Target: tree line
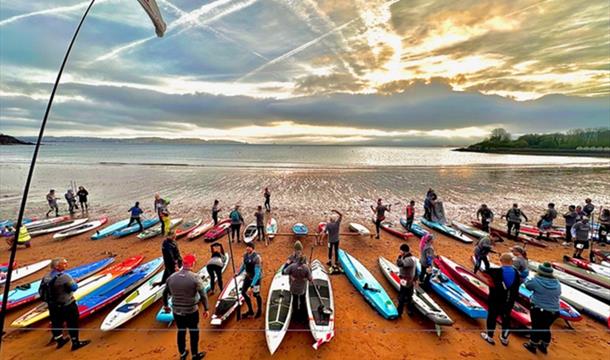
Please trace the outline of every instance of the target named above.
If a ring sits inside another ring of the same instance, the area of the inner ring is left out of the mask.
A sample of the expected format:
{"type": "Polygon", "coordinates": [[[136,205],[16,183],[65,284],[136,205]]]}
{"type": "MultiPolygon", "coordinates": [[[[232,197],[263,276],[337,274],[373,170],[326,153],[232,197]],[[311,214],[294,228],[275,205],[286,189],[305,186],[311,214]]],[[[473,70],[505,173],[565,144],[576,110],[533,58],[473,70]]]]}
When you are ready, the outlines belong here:
{"type": "Polygon", "coordinates": [[[482,150],[496,148],[535,149],[567,149],[590,148],[610,148],[610,128],[582,129],[573,129],[563,133],[539,134],[528,134],[520,136],[513,140],[511,134],[503,128],[495,128],[491,133],[489,137],[482,142],[469,146],[470,149],[482,150]]]}

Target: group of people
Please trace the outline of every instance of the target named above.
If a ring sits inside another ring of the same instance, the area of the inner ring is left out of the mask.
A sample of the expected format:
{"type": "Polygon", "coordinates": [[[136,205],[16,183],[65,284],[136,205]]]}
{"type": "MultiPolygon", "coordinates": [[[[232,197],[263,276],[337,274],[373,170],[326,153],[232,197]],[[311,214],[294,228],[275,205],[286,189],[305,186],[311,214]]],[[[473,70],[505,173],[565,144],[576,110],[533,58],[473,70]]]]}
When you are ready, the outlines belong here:
{"type": "MultiPolygon", "coordinates": [[[[88,199],[89,193],[83,186],[79,186],[76,195],[72,189],[68,189],[64,195],[64,197],[67,203],[70,215],[72,215],[76,212],[74,211],[79,209],[77,202],[77,197],[80,204],[80,208],[82,212],[88,212],[88,199]]],[[[56,193],[54,189],[50,189],[49,193],[47,193],[46,198],[49,208],[48,212],[46,214],[46,218],[55,211],[55,216],[59,216],[58,198],[56,197],[56,193]]]]}

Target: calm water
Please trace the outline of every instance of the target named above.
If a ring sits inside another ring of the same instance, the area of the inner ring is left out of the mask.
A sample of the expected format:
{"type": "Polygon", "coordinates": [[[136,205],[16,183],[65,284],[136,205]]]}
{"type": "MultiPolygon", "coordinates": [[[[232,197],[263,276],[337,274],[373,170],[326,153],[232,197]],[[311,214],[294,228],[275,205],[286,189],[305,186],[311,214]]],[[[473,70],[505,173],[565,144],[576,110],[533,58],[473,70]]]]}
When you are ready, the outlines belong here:
{"type": "MultiPolygon", "coordinates": [[[[267,185],[273,190],[272,202],[281,221],[296,221],[305,216],[321,217],[331,208],[341,208],[350,218],[365,219],[371,216],[369,206],[377,197],[381,197],[401,208],[409,199],[416,199],[419,207],[427,187],[433,187],[442,198],[449,217],[467,220],[481,202],[485,202],[498,212],[504,212],[512,202],[519,202],[529,215],[539,213],[549,201],[555,202],[561,211],[570,204],[581,204],[586,197],[591,197],[597,205],[610,205],[610,163],[607,159],[462,153],[443,148],[398,148],[374,147],[306,146],[182,145],[126,145],[92,143],[47,145],[42,148],[28,203],[28,214],[41,217],[46,210],[45,193],[54,187],[61,199],[72,180],[87,187],[91,194],[90,200],[96,216],[103,214],[123,217],[134,201],[141,201],[144,209],[151,212],[153,193],[160,192],[172,201],[172,210],[182,216],[207,216],[213,200],[218,198],[227,210],[231,204],[240,203],[249,215],[262,201],[262,189],[267,185]]],[[[33,147],[22,146],[0,147],[0,218],[13,217],[17,210],[33,147]]]]}

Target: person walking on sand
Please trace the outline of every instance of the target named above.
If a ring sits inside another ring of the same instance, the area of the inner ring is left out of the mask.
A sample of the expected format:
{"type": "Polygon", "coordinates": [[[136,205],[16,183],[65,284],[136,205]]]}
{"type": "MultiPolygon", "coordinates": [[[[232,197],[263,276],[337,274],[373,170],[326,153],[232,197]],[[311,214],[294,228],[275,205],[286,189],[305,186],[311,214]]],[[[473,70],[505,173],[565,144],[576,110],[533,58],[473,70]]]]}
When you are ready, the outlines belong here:
{"type": "Polygon", "coordinates": [[[130,214],[130,220],[127,226],[128,227],[130,227],[133,223],[137,223],[139,226],[139,232],[143,231],[143,226],[141,220],[141,215],[143,212],[139,205],[139,202],[135,202],[134,206],[129,209],[128,211],[130,214]]]}
{"type": "Polygon", "coordinates": [[[558,317],[560,308],[561,285],[557,279],[553,276],[554,271],[550,263],[546,262],[538,266],[536,277],[525,282],[524,286],[532,292],[530,313],[532,330],[530,334],[530,340],[522,345],[529,351],[535,354],[538,350],[546,355],[551,341],[551,326],[558,317]]]}
{"type": "Polygon", "coordinates": [[[161,281],[154,285],[160,285],[166,283],[167,279],[182,266],[183,262],[176,240],[176,234],[171,230],[166,239],[163,241],[161,250],[164,264],[164,272],[161,281]]]}
{"type": "Polygon", "coordinates": [[[206,266],[208,272],[210,277],[210,293],[213,294],[216,283],[218,284],[219,291],[221,292],[224,287],[223,285],[222,272],[226,259],[226,255],[223,247],[221,243],[213,243],[210,248],[211,248],[211,258],[208,262],[206,266]]]}
{"type": "Polygon", "coordinates": [[[411,228],[414,220],[415,214],[415,201],[411,200],[405,209],[406,229],[407,231],[411,232],[411,228]]]}
{"type": "Polygon", "coordinates": [[[486,270],[490,268],[488,256],[489,253],[496,253],[493,249],[494,243],[500,239],[495,233],[493,233],[478,240],[475,246],[474,250],[474,254],[475,262],[473,271],[476,274],[480,268],[483,261],[486,270]]]}
{"type": "Polygon", "coordinates": [[[603,247],[609,242],[608,237],[608,232],[610,232],[610,209],[605,208],[602,209],[598,218],[599,227],[598,232],[598,240],[603,247]]]}
{"type": "Polygon", "coordinates": [[[289,276],[290,291],[292,298],[293,319],[303,323],[307,318],[306,297],[305,298],[308,282],[313,280],[308,264],[307,266],[305,256],[301,255],[296,261],[284,267],[282,273],[289,276]]]}
{"type": "Polygon", "coordinates": [[[522,246],[516,245],[511,248],[511,252],[513,256],[513,265],[517,271],[522,282],[526,280],[529,275],[528,260],[526,251],[522,246]]]}
{"type": "Polygon", "coordinates": [[[420,252],[420,259],[421,270],[419,276],[419,281],[426,290],[429,284],[430,279],[432,274],[432,267],[433,261],[436,257],[435,250],[433,246],[434,238],[432,234],[426,233],[421,239],[419,244],[420,252]]]}
{"type": "Polygon", "coordinates": [[[487,304],[488,308],[488,314],[486,322],[486,330],[480,334],[483,339],[491,345],[496,345],[493,339],[498,316],[501,320],[502,330],[500,336],[500,342],[507,347],[508,343],[510,330],[510,314],[518,295],[521,282],[517,271],[513,266],[513,256],[509,253],[505,253],[500,256],[501,267],[486,268],[485,273],[492,279],[492,285],[490,286],[487,304]]]}
{"type": "Polygon", "coordinates": [[[238,243],[241,242],[240,233],[241,224],[243,224],[244,220],[239,210],[239,205],[235,205],[234,209],[230,212],[229,216],[231,223],[230,230],[230,241],[234,243],[236,238],[238,243]]]}
{"type": "Polygon", "coordinates": [[[55,190],[53,189],[52,188],[46,196],[46,199],[48,203],[50,210],[46,213],[46,217],[49,217],[49,214],[55,211],[56,218],[58,215],[59,217],[59,212],[58,208],[57,199],[55,195],[55,190]]]}
{"type": "Polygon", "coordinates": [[[267,212],[271,212],[271,208],[270,201],[271,193],[268,187],[265,187],[263,194],[264,196],[264,205],[267,212]]]}
{"type": "Polygon", "coordinates": [[[387,211],[391,211],[391,204],[385,205],[382,202],[382,198],[379,198],[375,207],[371,205],[371,209],[375,215],[376,237],[376,239],[380,239],[380,230],[382,221],[385,220],[385,212],[387,211]]]}
{"type": "Polygon", "coordinates": [[[260,293],[262,270],[262,260],[260,255],[255,250],[255,242],[251,242],[246,245],[246,251],[243,257],[243,262],[238,275],[245,271],[245,277],[241,292],[248,309],[249,310],[245,313],[241,315],[245,318],[253,317],[258,318],[262,315],[262,299],[260,293]],[[257,310],[256,314],[253,312],[252,301],[248,293],[248,291],[251,287],[252,293],[257,302],[257,310]]]}
{"type": "Polygon", "coordinates": [[[67,202],[68,206],[68,210],[71,216],[72,214],[73,216],[75,208],[76,209],[78,209],[78,207],[76,204],[76,199],[72,189],[68,189],[64,196],[67,202]]]}
{"type": "Polygon", "coordinates": [[[563,215],[565,222],[565,242],[561,245],[568,246],[572,241],[572,228],[579,219],[579,217],[576,211],[576,206],[570,205],[567,212],[563,215]]]}
{"type": "Polygon", "coordinates": [[[88,197],[89,193],[88,192],[83,186],[79,186],[77,194],[81,208],[82,213],[83,212],[88,212],[88,197]]]}
{"type": "Polygon", "coordinates": [[[216,226],[218,223],[218,215],[220,211],[222,211],[219,204],[219,200],[215,199],[213,205],[211,212],[212,214],[212,218],[214,222],[214,226],[216,226]]]}
{"type": "Polygon", "coordinates": [[[41,298],[48,306],[53,337],[57,349],[61,348],[70,341],[72,342],[71,350],[75,351],[89,344],[91,340],[79,340],[79,310],[73,293],[78,289],[78,285],[70,275],[65,272],[68,267],[68,261],[64,258],[55,258],[50,263],[51,272],[43,277],[38,291],[41,298]],[[64,323],[66,324],[70,338],[68,339],[63,336],[64,323]]]}
{"type": "Polygon", "coordinates": [[[165,200],[161,198],[160,194],[158,193],[157,192],[154,196],[154,202],[153,206],[154,210],[158,217],[161,225],[161,232],[162,234],[166,234],[165,224],[163,221],[163,217],[162,213],[165,207],[165,200]]]}
{"type": "Polygon", "coordinates": [[[489,232],[489,225],[493,220],[494,215],[493,211],[490,210],[486,204],[482,204],[478,210],[477,209],[476,215],[477,219],[481,221],[482,226],[482,230],[486,232],[489,232]]]}
{"type": "Polygon", "coordinates": [[[572,227],[572,231],[575,238],[574,247],[575,251],[574,252],[573,257],[579,259],[583,259],[582,254],[584,250],[589,249],[590,245],[589,243],[589,239],[591,228],[588,217],[585,216],[572,227]]]}
{"type": "Polygon", "coordinates": [[[202,315],[203,319],[207,319],[209,315],[209,308],[207,295],[204,289],[204,284],[202,278],[192,271],[196,263],[196,257],[192,254],[188,254],[184,257],[182,269],[172,274],[167,280],[167,284],[163,293],[164,310],[167,312],[172,311],[178,329],[177,336],[177,343],[179,354],[181,360],[186,360],[189,354],[186,348],[186,332],[188,328],[190,339],[190,347],[193,360],[200,360],[204,358],[206,352],[199,352],[199,313],[198,304],[200,303],[204,306],[204,311],[202,315]],[[172,308],[169,307],[169,296],[172,295],[172,308]]]}
{"type": "Polygon", "coordinates": [[[326,225],[325,231],[328,235],[328,260],[327,265],[335,268],[339,266],[339,255],[340,233],[340,227],[343,216],[343,214],[337,210],[333,209],[329,218],[329,221],[326,225]],[[333,251],[335,255],[334,264],[332,257],[333,251]]]}
{"type": "Polygon", "coordinates": [[[527,223],[528,219],[527,216],[522,212],[517,203],[514,203],[511,209],[510,208],[503,217],[506,218],[507,224],[507,233],[509,237],[516,239],[519,235],[520,229],[520,225],[523,218],[527,223]]]}
{"type": "Polygon", "coordinates": [[[539,233],[538,238],[539,240],[543,238],[544,233],[546,233],[546,237],[549,238],[551,229],[553,225],[553,221],[557,218],[557,212],[555,209],[555,203],[549,203],[546,211],[540,218],[537,224],[538,230],[539,228],[539,233]]]}
{"type": "Polygon", "coordinates": [[[265,225],[264,218],[265,214],[263,211],[262,206],[259,205],[254,215],[256,220],[257,235],[257,240],[260,241],[265,241],[265,225]]]}
{"type": "Polygon", "coordinates": [[[413,302],[413,298],[414,288],[417,284],[417,279],[416,275],[417,269],[416,259],[413,257],[407,244],[401,244],[400,249],[400,253],[397,259],[396,264],[399,269],[400,286],[397,310],[400,318],[401,318],[406,305],[408,316],[412,316],[415,309],[413,302]]]}

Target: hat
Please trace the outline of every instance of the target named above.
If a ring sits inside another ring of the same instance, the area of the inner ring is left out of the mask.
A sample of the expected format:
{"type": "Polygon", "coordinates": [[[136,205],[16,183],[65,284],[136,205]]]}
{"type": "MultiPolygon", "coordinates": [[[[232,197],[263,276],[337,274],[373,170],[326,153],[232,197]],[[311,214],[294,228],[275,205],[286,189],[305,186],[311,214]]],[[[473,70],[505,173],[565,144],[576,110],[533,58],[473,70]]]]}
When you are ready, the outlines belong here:
{"type": "Polygon", "coordinates": [[[298,239],[296,242],[295,240],[294,246],[294,250],[297,251],[301,251],[303,250],[303,246],[301,242],[298,239]]]}
{"type": "Polygon", "coordinates": [[[245,247],[249,247],[253,249],[255,248],[255,243],[253,242],[251,242],[245,245],[247,246],[245,247]]]}
{"type": "Polygon", "coordinates": [[[545,262],[545,263],[539,265],[537,271],[539,275],[546,277],[553,277],[553,271],[554,271],[550,263],[549,262],[545,262]]]}
{"type": "Polygon", "coordinates": [[[195,265],[196,261],[196,258],[194,254],[188,254],[184,256],[183,261],[183,265],[187,267],[191,268],[195,265]]]}
{"type": "Polygon", "coordinates": [[[400,249],[403,252],[409,252],[410,250],[409,246],[407,245],[409,244],[401,244],[400,249]]]}

